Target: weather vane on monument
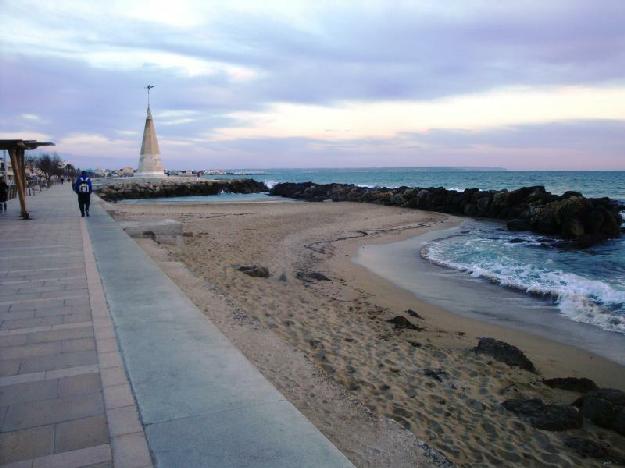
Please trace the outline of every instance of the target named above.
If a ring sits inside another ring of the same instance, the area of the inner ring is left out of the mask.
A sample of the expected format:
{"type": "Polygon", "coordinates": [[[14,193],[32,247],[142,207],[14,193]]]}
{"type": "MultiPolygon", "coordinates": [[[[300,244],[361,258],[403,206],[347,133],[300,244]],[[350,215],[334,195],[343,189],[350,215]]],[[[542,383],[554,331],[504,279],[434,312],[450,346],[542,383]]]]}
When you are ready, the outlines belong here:
{"type": "Polygon", "coordinates": [[[148,110],[150,107],[150,90],[156,86],[154,85],[149,84],[144,88],[147,90],[148,100],[148,110]]]}

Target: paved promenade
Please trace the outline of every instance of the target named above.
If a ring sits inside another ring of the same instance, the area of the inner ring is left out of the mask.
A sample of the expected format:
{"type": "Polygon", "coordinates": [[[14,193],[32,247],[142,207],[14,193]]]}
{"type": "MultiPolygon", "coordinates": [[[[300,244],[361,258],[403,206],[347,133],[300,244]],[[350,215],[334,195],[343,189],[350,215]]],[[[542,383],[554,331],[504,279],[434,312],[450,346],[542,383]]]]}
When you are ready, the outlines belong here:
{"type": "Polygon", "coordinates": [[[352,467],[349,461],[251,365],[99,206],[92,205],[91,218],[80,218],[71,189],[65,184],[28,199],[33,221],[17,220],[17,204],[13,201],[9,213],[0,215],[0,464],[16,467],[145,467],[155,465],[161,467],[352,467]]]}

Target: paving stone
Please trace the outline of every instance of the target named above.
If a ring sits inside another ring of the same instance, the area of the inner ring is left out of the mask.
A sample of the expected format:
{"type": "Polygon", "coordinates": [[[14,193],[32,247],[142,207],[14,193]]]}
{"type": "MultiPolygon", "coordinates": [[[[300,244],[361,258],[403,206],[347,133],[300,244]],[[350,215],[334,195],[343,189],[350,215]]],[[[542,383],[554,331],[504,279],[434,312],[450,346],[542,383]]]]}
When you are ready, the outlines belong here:
{"type": "Polygon", "coordinates": [[[5,376],[9,376],[16,375],[19,370],[21,361],[18,358],[13,360],[0,360],[0,377],[5,376]]]}
{"type": "Polygon", "coordinates": [[[29,328],[43,326],[57,325],[63,323],[63,316],[53,316],[51,317],[44,317],[28,319],[12,320],[6,320],[2,322],[0,329],[7,330],[14,330],[24,328],[29,328]]]}
{"type": "Polygon", "coordinates": [[[53,450],[53,438],[54,430],[52,425],[49,425],[22,430],[4,433],[0,433],[0,464],[4,464],[22,460],[36,458],[50,454],[53,450]]]}
{"type": "Polygon", "coordinates": [[[109,352],[116,351],[118,350],[117,341],[115,338],[105,338],[107,339],[102,339],[98,340],[97,345],[98,352],[109,352]]]}
{"type": "Polygon", "coordinates": [[[96,374],[99,372],[99,368],[97,364],[92,365],[71,367],[69,368],[46,371],[45,374],[45,379],[53,379],[67,377],[71,377],[79,375],[88,374],[96,374]]]}
{"type": "Polygon", "coordinates": [[[43,400],[58,398],[58,380],[39,381],[5,386],[0,387],[0,406],[5,406],[12,405],[16,403],[43,400]]]}
{"type": "Polygon", "coordinates": [[[41,317],[52,316],[73,314],[74,313],[84,312],[86,311],[71,306],[49,307],[43,305],[39,307],[34,311],[34,317],[41,317]]]}
{"type": "Polygon", "coordinates": [[[5,386],[13,385],[38,381],[46,379],[46,372],[38,372],[36,373],[30,373],[20,374],[9,376],[0,377],[0,387],[5,386]]]}
{"type": "Polygon", "coordinates": [[[2,348],[12,346],[22,345],[26,343],[27,339],[27,335],[8,335],[0,337],[0,347],[2,348]]]}
{"type": "Polygon", "coordinates": [[[3,432],[17,430],[32,427],[77,419],[103,414],[104,407],[101,393],[92,393],[92,394],[72,396],[66,398],[24,403],[20,403],[10,406],[0,429],[3,432]]]}
{"type": "Polygon", "coordinates": [[[117,408],[107,410],[107,415],[110,433],[113,437],[125,434],[141,432],[144,429],[139,421],[137,410],[134,406],[129,406],[125,407],[117,408]]]}
{"type": "Polygon", "coordinates": [[[119,367],[123,366],[121,359],[118,352],[109,352],[105,353],[98,353],[98,359],[100,368],[119,367]]]}
{"type": "Polygon", "coordinates": [[[86,324],[82,327],[66,329],[59,329],[34,333],[28,336],[28,343],[40,343],[74,339],[89,337],[93,336],[93,330],[90,324],[86,324]]]}
{"type": "Polygon", "coordinates": [[[63,323],[85,323],[90,322],[92,317],[91,314],[87,313],[75,313],[73,314],[64,315],[63,318],[63,323]]]}
{"type": "Polygon", "coordinates": [[[60,453],[46,456],[46,457],[35,459],[33,464],[33,468],[83,468],[105,462],[110,462],[111,458],[111,448],[109,444],[103,444],[103,445],[81,449],[73,451],[60,453]]]}
{"type": "Polygon", "coordinates": [[[15,302],[11,304],[9,311],[10,312],[29,310],[35,311],[39,307],[40,307],[45,303],[47,307],[62,307],[64,304],[64,300],[60,299],[55,300],[51,300],[45,301],[40,300],[24,302],[15,302]]]}
{"type": "Polygon", "coordinates": [[[100,370],[100,376],[102,383],[104,387],[112,386],[127,383],[127,377],[123,368],[121,367],[111,367],[109,368],[104,368],[100,370]]]}
{"type": "Polygon", "coordinates": [[[117,385],[103,388],[106,405],[106,409],[110,409],[133,405],[135,404],[132,393],[128,384],[117,385]]]}
{"type": "Polygon", "coordinates": [[[59,393],[60,397],[68,397],[74,395],[82,395],[94,393],[99,393],[101,390],[100,374],[93,373],[91,374],[86,374],[62,378],[59,382],[59,393]]]}
{"type": "Polygon", "coordinates": [[[55,442],[54,449],[56,453],[68,451],[105,444],[109,442],[109,434],[106,416],[100,415],[56,424],[55,433],[55,442]]]}
{"type": "Polygon", "coordinates": [[[20,369],[20,373],[37,372],[37,371],[59,369],[71,367],[95,364],[97,363],[97,355],[95,351],[80,351],[82,352],[67,353],[23,360],[20,369]]]}
{"type": "Polygon", "coordinates": [[[68,352],[89,351],[95,350],[96,348],[95,340],[92,338],[82,338],[78,339],[67,340],[62,342],[62,352],[64,353],[68,352]]]}
{"type": "Polygon", "coordinates": [[[147,444],[142,434],[137,433],[133,434],[128,434],[112,438],[112,442],[114,458],[114,464],[117,466],[123,466],[126,468],[143,468],[151,465],[151,461],[147,444]]]}
{"type": "Polygon", "coordinates": [[[0,360],[11,359],[21,359],[42,356],[53,354],[57,354],[61,352],[61,342],[54,342],[52,343],[41,343],[4,348],[0,354],[0,360]]]}
{"type": "Polygon", "coordinates": [[[27,311],[5,312],[0,313],[0,321],[9,320],[31,319],[35,317],[35,311],[31,310],[25,310],[27,311]]]}

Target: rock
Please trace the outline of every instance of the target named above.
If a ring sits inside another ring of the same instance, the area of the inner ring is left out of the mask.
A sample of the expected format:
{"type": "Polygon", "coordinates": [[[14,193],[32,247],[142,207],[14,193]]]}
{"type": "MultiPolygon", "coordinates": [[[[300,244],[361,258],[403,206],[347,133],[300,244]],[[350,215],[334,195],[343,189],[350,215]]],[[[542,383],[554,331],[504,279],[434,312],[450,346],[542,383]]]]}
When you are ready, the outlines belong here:
{"type": "Polygon", "coordinates": [[[447,374],[444,370],[440,369],[434,369],[426,368],[424,369],[423,370],[423,374],[428,377],[430,377],[438,381],[438,382],[442,382],[443,378],[443,377],[447,378],[447,374]]]}
{"type": "Polygon", "coordinates": [[[408,309],[404,312],[407,314],[411,316],[420,320],[425,320],[419,313],[411,309],[408,309]]]}
{"type": "Polygon", "coordinates": [[[555,378],[543,380],[543,383],[548,386],[554,388],[581,393],[586,393],[598,389],[598,388],[594,381],[587,378],[568,377],[564,378],[555,378]]]}
{"type": "Polygon", "coordinates": [[[331,279],[321,273],[315,272],[297,272],[296,277],[301,280],[306,282],[319,281],[331,281],[331,279]]]}
{"type": "Polygon", "coordinates": [[[613,422],[612,423],[612,429],[618,433],[625,436],[625,408],[621,408],[619,412],[617,414],[613,422]]]}
{"type": "Polygon", "coordinates": [[[576,453],[585,458],[590,458],[605,459],[609,457],[609,451],[607,445],[589,439],[585,439],[577,437],[568,437],[564,442],[566,446],[573,449],[576,453]]]}
{"type": "Polygon", "coordinates": [[[393,324],[395,330],[404,330],[404,329],[420,331],[424,329],[415,325],[403,316],[399,315],[385,321],[387,322],[393,324]]]}
{"type": "Polygon", "coordinates": [[[625,436],[625,392],[615,389],[604,388],[588,392],[581,398],[577,400],[574,404],[580,408],[583,416],[590,420],[595,424],[604,428],[613,430],[625,436]]]}
{"type": "Polygon", "coordinates": [[[533,228],[532,227],[528,221],[524,219],[513,219],[507,222],[507,228],[512,231],[529,231],[533,228]]]}
{"type": "Polygon", "coordinates": [[[532,362],[527,358],[523,352],[514,346],[504,342],[495,339],[493,338],[483,337],[479,339],[478,346],[473,350],[477,353],[486,354],[491,356],[495,359],[508,365],[513,367],[517,367],[536,373],[536,370],[532,362]]]}
{"type": "Polygon", "coordinates": [[[236,269],[250,276],[255,277],[262,277],[264,278],[269,277],[269,271],[267,267],[254,265],[247,266],[240,266],[236,269]]]}
{"type": "Polygon", "coordinates": [[[519,399],[507,400],[502,403],[503,407],[512,412],[528,420],[535,428],[544,430],[555,431],[560,431],[581,428],[583,423],[581,415],[575,407],[567,405],[558,405],[544,404],[542,400],[535,398],[533,399],[519,399]]]}

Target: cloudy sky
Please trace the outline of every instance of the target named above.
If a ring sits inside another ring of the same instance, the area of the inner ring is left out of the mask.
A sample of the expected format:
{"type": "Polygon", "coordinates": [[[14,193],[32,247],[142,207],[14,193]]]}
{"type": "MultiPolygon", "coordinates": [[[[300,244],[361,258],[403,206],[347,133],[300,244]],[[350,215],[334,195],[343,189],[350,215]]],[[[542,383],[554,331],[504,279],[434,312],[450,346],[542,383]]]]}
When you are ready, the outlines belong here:
{"type": "Polygon", "coordinates": [[[625,0],[495,0],[405,1],[251,1],[155,0],[148,2],[109,0],[104,2],[0,0],[0,138],[25,137],[56,141],[58,153],[83,167],[118,167],[137,164],[146,108],[145,84],[153,83],[152,107],[164,162],[167,168],[411,166],[498,166],[514,169],[625,169],[625,0]]]}

